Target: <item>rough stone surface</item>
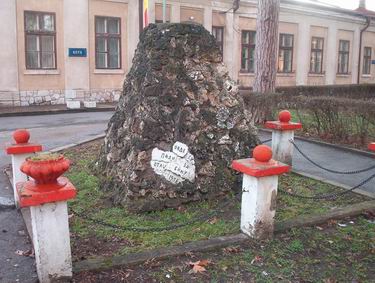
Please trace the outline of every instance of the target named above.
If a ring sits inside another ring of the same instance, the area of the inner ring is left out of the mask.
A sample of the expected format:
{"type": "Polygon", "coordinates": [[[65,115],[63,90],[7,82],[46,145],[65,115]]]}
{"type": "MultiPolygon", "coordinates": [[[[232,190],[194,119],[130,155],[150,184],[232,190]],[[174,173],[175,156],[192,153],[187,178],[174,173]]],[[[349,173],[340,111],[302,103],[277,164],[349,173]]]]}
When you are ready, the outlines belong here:
{"type": "Polygon", "coordinates": [[[234,82],[229,77],[225,66],[221,61],[221,54],[213,36],[200,25],[190,24],[159,24],[150,26],[140,35],[140,41],[133,61],[133,65],[125,81],[122,95],[115,113],[109,123],[98,166],[103,175],[103,187],[112,191],[114,202],[134,211],[147,211],[179,206],[183,203],[221,196],[238,187],[239,178],[230,167],[232,159],[243,158],[250,155],[250,151],[258,142],[254,127],[250,124],[249,115],[245,110],[243,101],[234,82]]]}

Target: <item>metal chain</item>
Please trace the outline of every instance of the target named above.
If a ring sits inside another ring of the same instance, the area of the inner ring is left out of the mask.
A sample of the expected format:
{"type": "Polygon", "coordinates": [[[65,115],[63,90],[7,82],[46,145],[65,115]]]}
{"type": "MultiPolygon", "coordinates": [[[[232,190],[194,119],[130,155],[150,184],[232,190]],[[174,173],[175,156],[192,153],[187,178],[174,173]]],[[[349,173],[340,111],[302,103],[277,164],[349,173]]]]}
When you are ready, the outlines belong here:
{"type": "MultiPolygon", "coordinates": [[[[184,227],[191,225],[198,222],[204,222],[208,220],[223,212],[221,211],[215,211],[208,214],[202,215],[196,218],[184,223],[178,224],[162,227],[139,227],[123,226],[110,223],[104,221],[99,219],[95,219],[91,217],[78,212],[71,208],[70,209],[73,213],[79,217],[99,225],[107,227],[114,229],[125,231],[142,232],[159,232],[175,230],[184,227]]],[[[221,208],[224,208],[230,204],[232,200],[227,200],[221,208]]]]}
{"type": "Polygon", "coordinates": [[[272,138],[262,141],[259,142],[262,144],[272,141],[272,138]]]}
{"type": "Polygon", "coordinates": [[[314,161],[303,152],[302,151],[294,142],[293,140],[289,140],[290,142],[302,156],[314,165],[321,169],[322,169],[331,173],[338,174],[344,174],[348,175],[353,174],[357,174],[369,171],[375,169],[375,165],[370,166],[370,167],[358,170],[352,171],[339,171],[327,168],[321,165],[314,161]]]}
{"type": "Polygon", "coordinates": [[[324,199],[329,200],[333,200],[338,197],[346,194],[351,192],[367,183],[375,177],[375,173],[369,177],[350,189],[336,193],[330,194],[323,194],[311,196],[307,196],[293,193],[286,191],[282,189],[277,189],[281,192],[290,196],[303,199],[323,200],[324,199]]]}

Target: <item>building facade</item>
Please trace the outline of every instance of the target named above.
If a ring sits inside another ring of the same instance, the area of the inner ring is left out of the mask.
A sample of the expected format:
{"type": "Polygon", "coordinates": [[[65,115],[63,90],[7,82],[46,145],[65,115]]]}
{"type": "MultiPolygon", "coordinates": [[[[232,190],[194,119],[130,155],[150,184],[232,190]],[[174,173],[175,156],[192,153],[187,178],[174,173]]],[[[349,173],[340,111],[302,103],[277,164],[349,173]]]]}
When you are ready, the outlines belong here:
{"type": "MultiPolygon", "coordinates": [[[[131,66],[132,58],[138,42],[139,33],[142,28],[143,16],[142,10],[143,0],[0,0],[1,41],[0,62],[0,105],[24,106],[46,104],[63,104],[70,100],[106,102],[118,101],[124,79],[131,66]]],[[[362,8],[355,11],[327,7],[290,0],[283,0],[281,4],[279,31],[279,44],[277,86],[367,83],[375,82],[374,54],[375,50],[375,22],[373,13],[362,8]]],[[[254,79],[254,57],[257,9],[255,0],[240,1],[226,0],[217,1],[199,0],[167,0],[166,17],[167,22],[195,22],[201,24],[215,36],[223,54],[223,59],[233,79],[244,87],[251,87],[254,79]],[[239,1],[239,7],[233,8],[235,3],[239,1]]],[[[162,22],[162,0],[148,0],[148,18],[150,23],[162,22]]]]}

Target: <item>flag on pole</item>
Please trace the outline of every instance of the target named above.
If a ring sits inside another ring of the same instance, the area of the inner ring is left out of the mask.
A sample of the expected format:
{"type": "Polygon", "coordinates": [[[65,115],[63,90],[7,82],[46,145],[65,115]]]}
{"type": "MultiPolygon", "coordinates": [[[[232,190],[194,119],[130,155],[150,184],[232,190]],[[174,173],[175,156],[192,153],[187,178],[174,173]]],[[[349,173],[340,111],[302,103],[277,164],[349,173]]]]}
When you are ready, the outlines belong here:
{"type": "Polygon", "coordinates": [[[148,26],[149,22],[148,13],[148,0],[143,0],[143,26],[144,28],[148,26]]]}

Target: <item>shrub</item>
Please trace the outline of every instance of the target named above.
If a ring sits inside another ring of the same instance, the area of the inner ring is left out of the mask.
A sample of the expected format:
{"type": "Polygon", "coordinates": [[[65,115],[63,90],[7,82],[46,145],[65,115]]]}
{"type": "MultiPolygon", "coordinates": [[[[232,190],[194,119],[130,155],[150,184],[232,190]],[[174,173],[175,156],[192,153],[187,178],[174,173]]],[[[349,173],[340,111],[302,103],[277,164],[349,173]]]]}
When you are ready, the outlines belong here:
{"type": "Polygon", "coordinates": [[[292,112],[295,121],[300,121],[303,125],[303,130],[306,135],[319,137],[334,142],[340,142],[365,145],[370,141],[375,138],[375,100],[366,100],[352,99],[334,96],[296,96],[289,94],[266,94],[245,94],[244,99],[253,122],[258,124],[263,123],[267,120],[276,119],[278,112],[282,109],[287,109],[292,112]]]}

